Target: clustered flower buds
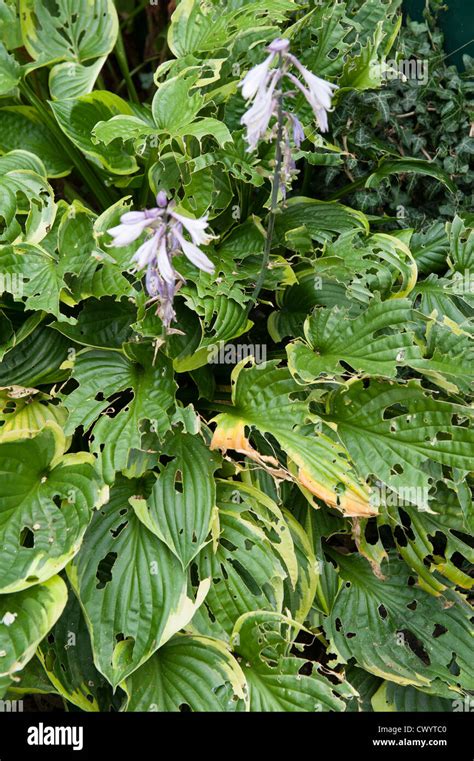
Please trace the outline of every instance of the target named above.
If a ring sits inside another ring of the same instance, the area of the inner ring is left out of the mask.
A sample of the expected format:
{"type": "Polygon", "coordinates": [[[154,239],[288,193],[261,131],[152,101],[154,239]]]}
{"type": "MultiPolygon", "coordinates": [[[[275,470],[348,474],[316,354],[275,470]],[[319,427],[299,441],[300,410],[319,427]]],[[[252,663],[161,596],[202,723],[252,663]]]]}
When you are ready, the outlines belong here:
{"type": "Polygon", "coordinates": [[[174,297],[185,280],[173,267],[173,257],[183,253],[189,261],[201,270],[212,274],[215,266],[206,255],[200,250],[199,246],[209,244],[215,236],[205,232],[208,225],[207,216],[194,219],[175,212],[176,203],[168,200],[166,193],[161,190],[156,197],[156,207],[142,211],[127,212],[120,217],[120,224],[108,230],[115,246],[126,246],[138,239],[145,231],[149,234],[132,258],[136,270],[146,269],[146,288],[152,299],[158,301],[158,313],[167,332],[176,317],[173,305],[174,297]],[[189,234],[191,241],[184,236],[184,230],[189,234]]]}
{"type": "MultiPolygon", "coordinates": [[[[289,51],[289,41],[285,39],[275,39],[268,47],[269,54],[264,61],[251,69],[240,83],[243,97],[253,103],[243,116],[241,121],[246,128],[246,137],[250,151],[254,150],[268,132],[270,122],[273,116],[278,117],[278,92],[281,81],[286,77],[305,97],[313,110],[321,132],[326,132],[328,128],[327,114],[331,109],[331,100],[337,85],[329,83],[313,74],[293,55],[289,51]],[[292,66],[302,78],[303,82],[289,70],[292,66]],[[279,65],[271,67],[277,57],[279,65]]],[[[284,132],[284,139],[288,146],[291,133],[295,144],[298,148],[304,136],[302,125],[295,115],[284,111],[283,114],[287,120],[284,132]]],[[[289,91],[284,93],[285,97],[294,97],[294,92],[289,91]]],[[[286,155],[285,161],[291,164],[291,159],[286,155]]]]}

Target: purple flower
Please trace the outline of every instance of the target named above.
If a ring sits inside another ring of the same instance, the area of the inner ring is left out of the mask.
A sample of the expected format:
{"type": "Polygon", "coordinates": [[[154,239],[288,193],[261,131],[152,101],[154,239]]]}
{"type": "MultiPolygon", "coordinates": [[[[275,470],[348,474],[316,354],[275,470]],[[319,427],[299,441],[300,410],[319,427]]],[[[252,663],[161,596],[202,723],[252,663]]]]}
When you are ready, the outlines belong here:
{"type": "Polygon", "coordinates": [[[132,257],[136,270],[146,269],[146,287],[151,298],[159,302],[158,313],[167,332],[175,316],[173,305],[174,296],[185,280],[173,267],[173,257],[182,254],[198,268],[210,274],[214,273],[214,266],[210,259],[200,250],[199,246],[208,245],[215,236],[205,231],[208,226],[207,216],[196,219],[175,212],[175,201],[169,201],[165,192],[161,190],[156,197],[157,207],[135,212],[127,212],[121,216],[120,224],[107,231],[113,238],[113,245],[118,246],[128,245],[138,239],[145,230],[149,235],[132,257]],[[184,237],[183,231],[190,235],[191,242],[184,237]]]}
{"type": "MultiPolygon", "coordinates": [[[[331,109],[332,98],[337,86],[315,75],[302,65],[298,59],[289,52],[289,40],[276,38],[268,47],[269,54],[265,60],[251,69],[240,83],[243,97],[248,101],[253,102],[240,121],[246,128],[246,137],[249,152],[254,149],[267,132],[272,116],[278,116],[278,97],[275,92],[277,84],[286,76],[301,91],[312,108],[321,131],[325,132],[328,128],[327,114],[331,109]],[[296,68],[298,74],[302,76],[304,83],[288,69],[292,66],[296,68]],[[278,58],[278,66],[272,69],[272,63],[278,58]]],[[[302,126],[296,116],[290,115],[293,122],[293,134],[295,145],[299,146],[304,138],[302,126]]],[[[285,95],[292,96],[291,92],[285,95]]]]}

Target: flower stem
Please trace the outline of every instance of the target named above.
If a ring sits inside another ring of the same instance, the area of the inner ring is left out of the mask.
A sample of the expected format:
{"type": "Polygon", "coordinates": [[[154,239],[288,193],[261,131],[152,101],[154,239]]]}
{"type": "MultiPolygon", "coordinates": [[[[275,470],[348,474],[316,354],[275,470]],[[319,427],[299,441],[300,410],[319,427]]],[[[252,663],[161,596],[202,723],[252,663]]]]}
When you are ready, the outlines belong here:
{"type": "Polygon", "coordinates": [[[36,108],[43,122],[48,128],[63,151],[71,160],[103,209],[108,208],[114,201],[103,183],[79,151],[65,136],[55,120],[52,114],[45,105],[43,101],[36,95],[26,82],[20,82],[19,87],[20,91],[28,102],[36,108]]]}
{"type": "MultiPolygon", "coordinates": [[[[275,166],[272,183],[271,203],[261,270],[249,303],[247,310],[248,315],[256,302],[264,283],[267,272],[275,225],[275,217],[278,207],[278,197],[281,179],[282,157],[283,121],[283,91],[280,89],[277,96],[277,134],[275,156],[275,166]]],[[[282,57],[280,53],[280,66],[282,62],[282,57]]]]}
{"type": "Polygon", "coordinates": [[[135,103],[139,103],[139,99],[130,73],[121,29],[119,28],[117,39],[114,52],[122,74],[125,81],[130,99],[135,103]]]}

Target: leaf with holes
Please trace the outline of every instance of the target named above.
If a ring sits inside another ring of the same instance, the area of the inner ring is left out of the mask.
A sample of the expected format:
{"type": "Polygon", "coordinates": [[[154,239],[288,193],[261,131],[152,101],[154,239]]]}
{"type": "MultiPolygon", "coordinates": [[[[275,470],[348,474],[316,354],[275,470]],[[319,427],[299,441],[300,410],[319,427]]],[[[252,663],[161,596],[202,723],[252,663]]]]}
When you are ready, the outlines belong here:
{"type": "Polygon", "coordinates": [[[136,514],[148,528],[166,544],[186,568],[205,543],[210,531],[212,514],[215,506],[215,485],[213,473],[219,466],[219,458],[209,450],[200,437],[176,432],[164,447],[163,452],[171,460],[162,467],[147,501],[133,502],[136,514]]]}
{"type": "Polygon", "coordinates": [[[371,673],[398,684],[422,687],[434,694],[453,698],[463,690],[471,689],[474,677],[470,652],[472,639],[471,608],[454,592],[448,591],[444,599],[435,597],[411,584],[410,572],[406,565],[393,556],[381,567],[385,579],[376,578],[365,558],[353,555],[346,557],[335,553],[341,576],[345,583],[340,590],[329,617],[323,626],[330,641],[330,652],[335,653],[337,662],[348,662],[352,657],[363,668],[371,673]]]}
{"type": "Polygon", "coordinates": [[[353,319],[347,319],[347,312],[336,307],[331,310],[317,307],[307,319],[304,327],[306,343],[298,342],[290,343],[287,347],[289,367],[295,377],[307,383],[311,383],[323,377],[339,376],[347,372],[347,365],[355,372],[390,377],[395,377],[399,366],[410,364],[411,360],[421,357],[420,349],[414,342],[414,334],[407,329],[413,321],[412,305],[408,300],[396,299],[390,301],[381,302],[377,300],[372,301],[366,310],[353,319]]]}
{"type": "Polygon", "coordinates": [[[337,695],[343,693],[347,696],[354,692],[348,687],[336,687],[320,674],[315,664],[290,654],[295,634],[301,628],[292,620],[279,615],[256,611],[241,616],[236,623],[231,640],[237,654],[242,657],[242,669],[248,684],[250,711],[261,712],[302,712],[345,711],[345,702],[337,695]]]}
{"type": "Polygon", "coordinates": [[[23,42],[29,54],[35,61],[36,67],[60,61],[82,62],[108,54],[114,46],[118,30],[118,19],[113,0],[77,0],[72,4],[65,0],[20,0],[20,13],[23,42]]]}
{"type": "Polygon", "coordinates": [[[145,711],[174,712],[180,711],[207,712],[231,712],[248,710],[247,685],[243,672],[227,646],[219,640],[195,635],[177,635],[162,647],[142,666],[121,685],[127,691],[126,711],[145,711]]]}
{"type": "Polygon", "coordinates": [[[366,515],[377,512],[370,506],[367,486],[356,475],[345,449],[322,433],[301,432],[301,428],[310,417],[307,405],[291,398],[301,390],[286,368],[277,368],[277,362],[270,362],[245,368],[247,360],[243,360],[232,372],[233,391],[232,396],[233,406],[228,412],[220,414],[214,419],[217,425],[210,447],[224,450],[233,449],[249,457],[281,477],[290,479],[290,473],[283,470],[281,465],[275,457],[262,456],[254,449],[245,433],[246,428],[256,427],[262,434],[269,433],[276,439],[288,458],[297,468],[296,480],[312,494],[350,515],[366,515]]]}
{"type": "Polygon", "coordinates": [[[365,477],[372,475],[401,495],[410,495],[409,500],[423,509],[428,509],[429,488],[436,479],[442,477],[442,466],[468,472],[474,468],[474,430],[464,419],[470,416],[469,408],[433,398],[414,380],[405,385],[375,380],[365,382],[359,381],[337,391],[330,400],[329,411],[325,417],[336,429],[339,437],[348,450],[360,473],[365,477]]]}
{"type": "Polygon", "coordinates": [[[67,596],[67,588],[63,580],[58,576],[54,576],[47,581],[15,594],[0,595],[0,677],[14,677],[33,657],[38,645],[55,623],[61,614],[66,604],[67,596]]]}
{"type": "Polygon", "coordinates": [[[65,432],[72,433],[80,424],[87,430],[92,427],[91,451],[100,454],[106,480],[112,483],[115,472],[126,467],[130,450],[141,448],[141,425],[144,420],[152,421],[153,431],[161,436],[170,428],[169,411],[173,404],[175,385],[173,380],[171,364],[160,352],[153,362],[153,348],[149,345],[127,344],[127,354],[104,350],[85,350],[77,355],[72,375],[80,386],[64,398],[64,403],[70,413],[65,432]],[[116,411],[113,400],[118,393],[129,389],[133,392],[129,402],[116,411]]]}
{"type": "Polygon", "coordinates": [[[0,541],[4,550],[0,557],[1,593],[14,592],[44,581],[62,569],[78,551],[93,509],[101,501],[100,486],[93,456],[87,453],[64,454],[65,438],[57,423],[48,422],[40,433],[25,431],[11,432],[0,444],[0,491],[2,507],[0,513],[0,541]]]}
{"type": "Polygon", "coordinates": [[[119,477],[111,493],[110,502],[94,515],[81,550],[67,570],[70,581],[81,603],[91,637],[95,665],[114,687],[131,674],[150,657],[153,653],[191,620],[205,593],[208,583],[201,586],[195,602],[187,596],[187,577],[179,561],[160,539],[150,532],[137,517],[129,501],[131,497],[139,497],[145,485],[140,482],[119,477]]]}

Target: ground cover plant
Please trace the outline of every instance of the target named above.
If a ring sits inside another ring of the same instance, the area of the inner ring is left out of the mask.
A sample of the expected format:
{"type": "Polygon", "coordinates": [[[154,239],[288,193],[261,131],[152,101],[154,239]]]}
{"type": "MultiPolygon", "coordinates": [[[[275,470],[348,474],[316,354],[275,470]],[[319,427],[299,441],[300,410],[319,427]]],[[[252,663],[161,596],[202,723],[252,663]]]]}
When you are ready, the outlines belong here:
{"type": "Polygon", "coordinates": [[[128,0],[0,0],[0,699],[39,708],[90,711],[472,711],[472,482],[474,439],[472,424],[474,236],[472,229],[468,55],[461,73],[446,58],[436,20],[437,4],[428,4],[423,23],[402,19],[400,0],[217,0],[153,3],[128,0]]]}

